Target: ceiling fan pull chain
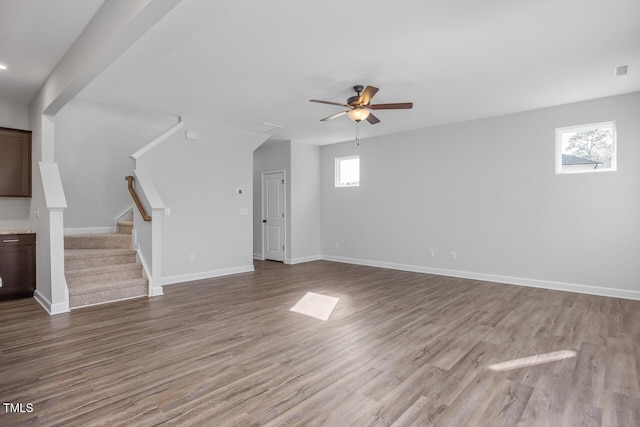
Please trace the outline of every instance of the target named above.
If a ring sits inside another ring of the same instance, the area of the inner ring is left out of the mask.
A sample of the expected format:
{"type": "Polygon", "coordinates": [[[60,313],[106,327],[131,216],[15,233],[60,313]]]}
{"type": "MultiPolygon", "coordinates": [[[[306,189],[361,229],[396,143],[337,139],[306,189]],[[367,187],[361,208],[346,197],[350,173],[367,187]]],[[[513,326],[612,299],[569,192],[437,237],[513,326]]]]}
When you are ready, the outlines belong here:
{"type": "Polygon", "coordinates": [[[357,146],[359,146],[359,125],[360,121],[356,121],[356,138],[357,146]]]}

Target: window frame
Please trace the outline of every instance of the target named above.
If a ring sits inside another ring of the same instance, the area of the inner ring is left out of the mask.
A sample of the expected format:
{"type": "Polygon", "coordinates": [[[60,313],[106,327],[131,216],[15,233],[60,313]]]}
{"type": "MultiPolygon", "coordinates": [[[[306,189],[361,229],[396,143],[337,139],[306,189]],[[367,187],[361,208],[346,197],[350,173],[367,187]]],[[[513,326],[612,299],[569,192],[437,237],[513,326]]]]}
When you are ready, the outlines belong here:
{"type": "Polygon", "coordinates": [[[334,184],[334,188],[345,188],[360,187],[360,166],[359,159],[360,161],[359,155],[355,155],[343,156],[339,157],[335,157],[334,170],[335,179],[334,184]],[[358,159],[358,182],[355,184],[344,185],[340,183],[341,162],[343,161],[352,160],[354,159],[358,159]]]}
{"type": "Polygon", "coordinates": [[[558,175],[567,175],[587,173],[613,172],[617,171],[617,130],[616,121],[609,121],[605,122],[593,123],[556,128],[555,167],[555,173],[558,175]],[[611,165],[609,168],[578,169],[574,170],[563,168],[562,159],[563,150],[562,143],[562,138],[563,134],[567,133],[596,128],[606,128],[611,128],[612,134],[611,165]]]}

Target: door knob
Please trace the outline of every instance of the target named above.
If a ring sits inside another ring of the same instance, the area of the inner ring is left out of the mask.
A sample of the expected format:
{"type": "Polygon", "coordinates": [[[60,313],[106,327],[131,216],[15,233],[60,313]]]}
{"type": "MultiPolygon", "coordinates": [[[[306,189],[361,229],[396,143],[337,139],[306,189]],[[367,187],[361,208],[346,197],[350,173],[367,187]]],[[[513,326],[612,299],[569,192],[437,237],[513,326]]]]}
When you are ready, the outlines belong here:
{"type": "Polygon", "coordinates": [[[265,223],[268,221],[265,219],[263,219],[262,222],[265,223]]]}

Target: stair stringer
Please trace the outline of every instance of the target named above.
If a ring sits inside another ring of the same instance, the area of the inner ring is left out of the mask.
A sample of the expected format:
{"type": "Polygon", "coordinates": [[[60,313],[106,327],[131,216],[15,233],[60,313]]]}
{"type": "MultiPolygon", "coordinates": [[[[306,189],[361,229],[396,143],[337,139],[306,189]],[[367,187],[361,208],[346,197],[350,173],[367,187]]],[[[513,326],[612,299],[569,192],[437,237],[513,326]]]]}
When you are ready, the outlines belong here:
{"type": "MultiPolygon", "coordinates": [[[[143,275],[148,281],[148,288],[149,292],[148,296],[151,297],[156,296],[160,296],[164,295],[162,285],[152,278],[151,271],[138,244],[134,242],[134,249],[136,253],[136,257],[141,264],[143,268],[143,275]]],[[[135,240],[135,234],[134,237],[135,240]]]]}

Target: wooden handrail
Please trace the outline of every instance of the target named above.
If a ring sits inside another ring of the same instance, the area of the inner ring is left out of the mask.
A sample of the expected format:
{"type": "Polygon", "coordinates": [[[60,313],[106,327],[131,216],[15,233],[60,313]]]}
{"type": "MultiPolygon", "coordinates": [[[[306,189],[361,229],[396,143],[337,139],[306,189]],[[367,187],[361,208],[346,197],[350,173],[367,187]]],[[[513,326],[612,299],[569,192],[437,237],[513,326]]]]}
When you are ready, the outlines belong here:
{"type": "Polygon", "coordinates": [[[134,177],[132,176],[126,176],[125,179],[128,183],[128,188],[133,200],[139,211],[143,219],[148,222],[152,220],[152,217],[148,215],[141,203],[139,198],[135,190],[133,185],[134,177]]]}

